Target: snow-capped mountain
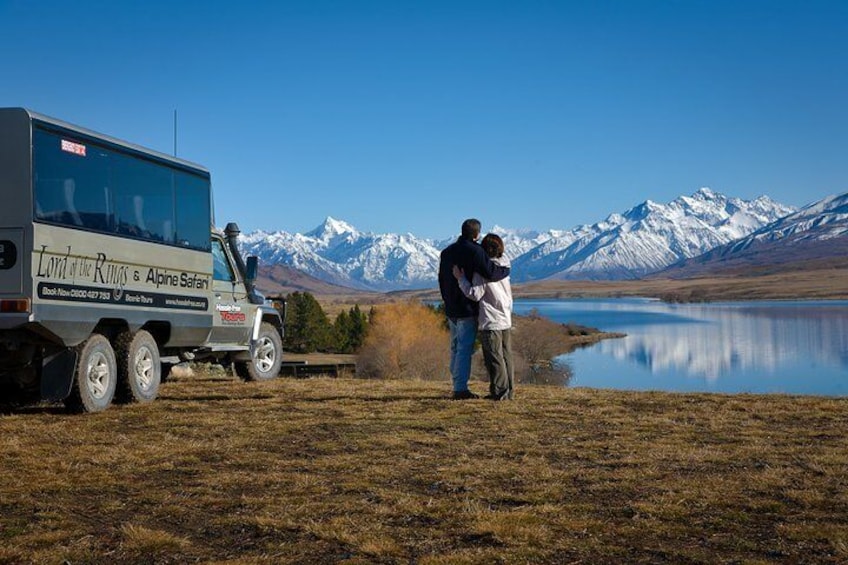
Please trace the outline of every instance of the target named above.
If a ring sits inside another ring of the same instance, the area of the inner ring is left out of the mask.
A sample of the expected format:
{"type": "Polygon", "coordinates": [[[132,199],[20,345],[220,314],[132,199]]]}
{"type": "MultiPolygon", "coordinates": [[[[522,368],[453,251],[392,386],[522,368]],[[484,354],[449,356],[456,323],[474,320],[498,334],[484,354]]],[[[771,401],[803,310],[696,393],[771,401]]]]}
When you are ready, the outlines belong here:
{"type": "Polygon", "coordinates": [[[725,196],[704,187],[690,196],[682,196],[665,205],[648,200],[620,214],[613,214],[598,224],[579,226],[559,237],[554,237],[513,261],[513,278],[518,281],[545,279],[621,279],[636,278],[661,269],[682,259],[698,256],[711,249],[748,235],[755,230],[792,212],[794,208],[777,203],[765,196],[749,201],[725,196]]]}
{"type": "Polygon", "coordinates": [[[784,217],[754,232],[749,236],[741,239],[730,246],[730,251],[738,251],[748,248],[756,243],[773,242],[790,239],[794,242],[808,240],[825,240],[848,235],[848,193],[844,194],[829,196],[817,202],[812,203],[795,212],[784,217]]]}
{"type": "Polygon", "coordinates": [[[505,247],[505,253],[512,261],[528,252],[553,239],[558,237],[562,237],[566,232],[563,230],[549,230],[542,232],[530,229],[511,229],[496,225],[486,232],[491,232],[497,234],[503,239],[505,247]]]}
{"type": "Polygon", "coordinates": [[[240,244],[245,253],[259,256],[267,264],[282,264],[296,268],[325,281],[358,289],[383,291],[412,288],[425,288],[433,285],[435,270],[438,264],[439,252],[428,242],[410,235],[362,233],[345,222],[328,217],[323,224],[305,234],[291,234],[281,231],[271,233],[260,231],[254,232],[243,237],[240,244]]]}
{"type": "MultiPolygon", "coordinates": [[[[505,254],[512,260],[518,257],[540,245],[554,237],[558,237],[566,232],[563,230],[550,230],[542,232],[527,228],[516,229],[506,228],[496,224],[491,228],[485,230],[485,233],[494,233],[499,235],[503,239],[505,247],[505,254]]],[[[455,241],[459,234],[445,239],[435,240],[429,242],[438,250],[443,249],[455,241]]]]}
{"type": "Polygon", "coordinates": [[[799,210],[761,228],[744,237],[710,250],[699,256],[676,264],[662,272],[661,276],[680,277],[690,276],[705,271],[719,272],[740,269],[751,269],[759,266],[844,257],[848,251],[848,193],[836,196],[830,196],[806,206],[799,210]]]}
{"type": "MultiPolygon", "coordinates": [[[[733,198],[703,188],[689,196],[682,196],[667,204],[646,201],[620,214],[612,214],[603,221],[566,230],[533,231],[528,229],[516,230],[496,226],[490,230],[501,235],[513,264],[512,277],[516,282],[543,279],[612,279],[633,278],[663,269],[672,264],[746,236],[765,225],[793,212],[793,208],[779,204],[764,196],[750,201],[733,198]]],[[[456,236],[437,241],[420,239],[411,234],[377,234],[361,232],[345,222],[328,217],[321,226],[305,234],[257,231],[242,237],[241,247],[245,253],[258,255],[265,264],[281,264],[293,267],[325,281],[358,289],[381,291],[432,287],[436,285],[440,250],[455,240],[456,236]]]]}

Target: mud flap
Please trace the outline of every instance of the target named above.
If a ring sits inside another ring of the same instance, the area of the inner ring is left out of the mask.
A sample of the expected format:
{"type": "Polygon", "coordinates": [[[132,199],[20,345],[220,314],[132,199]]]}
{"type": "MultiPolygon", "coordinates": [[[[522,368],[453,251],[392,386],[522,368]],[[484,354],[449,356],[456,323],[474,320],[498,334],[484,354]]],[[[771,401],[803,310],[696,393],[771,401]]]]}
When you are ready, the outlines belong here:
{"type": "Polygon", "coordinates": [[[47,401],[61,401],[68,397],[71,391],[77,358],[77,349],[69,348],[43,359],[41,374],[41,399],[47,401]]]}

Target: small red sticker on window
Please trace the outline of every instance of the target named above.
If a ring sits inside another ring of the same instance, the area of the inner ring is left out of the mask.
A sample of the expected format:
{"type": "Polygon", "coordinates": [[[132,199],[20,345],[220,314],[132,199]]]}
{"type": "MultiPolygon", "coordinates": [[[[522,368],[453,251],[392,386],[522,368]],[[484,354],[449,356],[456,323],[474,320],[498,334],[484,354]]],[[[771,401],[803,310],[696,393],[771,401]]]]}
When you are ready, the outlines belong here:
{"type": "Polygon", "coordinates": [[[81,144],[62,139],[61,142],[61,150],[77,155],[85,157],[86,155],[86,146],[81,144]]]}

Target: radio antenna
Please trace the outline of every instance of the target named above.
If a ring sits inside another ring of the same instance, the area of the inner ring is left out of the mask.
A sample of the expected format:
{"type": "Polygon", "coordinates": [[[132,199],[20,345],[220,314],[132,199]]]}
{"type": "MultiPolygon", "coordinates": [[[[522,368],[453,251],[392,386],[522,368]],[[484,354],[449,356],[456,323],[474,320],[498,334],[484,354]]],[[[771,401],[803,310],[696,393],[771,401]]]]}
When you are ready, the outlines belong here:
{"type": "Polygon", "coordinates": [[[178,110],[174,109],[173,116],[173,124],[174,132],[173,130],[174,140],[173,139],[174,150],[173,148],[175,158],[177,155],[177,111],[178,110]]]}

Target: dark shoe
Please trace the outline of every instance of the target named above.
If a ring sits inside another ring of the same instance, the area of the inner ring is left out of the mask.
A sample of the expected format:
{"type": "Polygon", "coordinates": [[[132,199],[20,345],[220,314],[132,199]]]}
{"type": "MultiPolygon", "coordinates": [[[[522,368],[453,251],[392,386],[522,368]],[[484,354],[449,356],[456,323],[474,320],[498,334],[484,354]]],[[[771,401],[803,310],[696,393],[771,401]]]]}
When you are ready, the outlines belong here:
{"type": "Polygon", "coordinates": [[[499,397],[495,395],[490,394],[483,397],[483,398],[487,400],[491,400],[496,401],[501,399],[499,397]]]}
{"type": "Polygon", "coordinates": [[[476,399],[480,396],[468,390],[463,391],[454,392],[451,399],[455,400],[476,399]]]}

